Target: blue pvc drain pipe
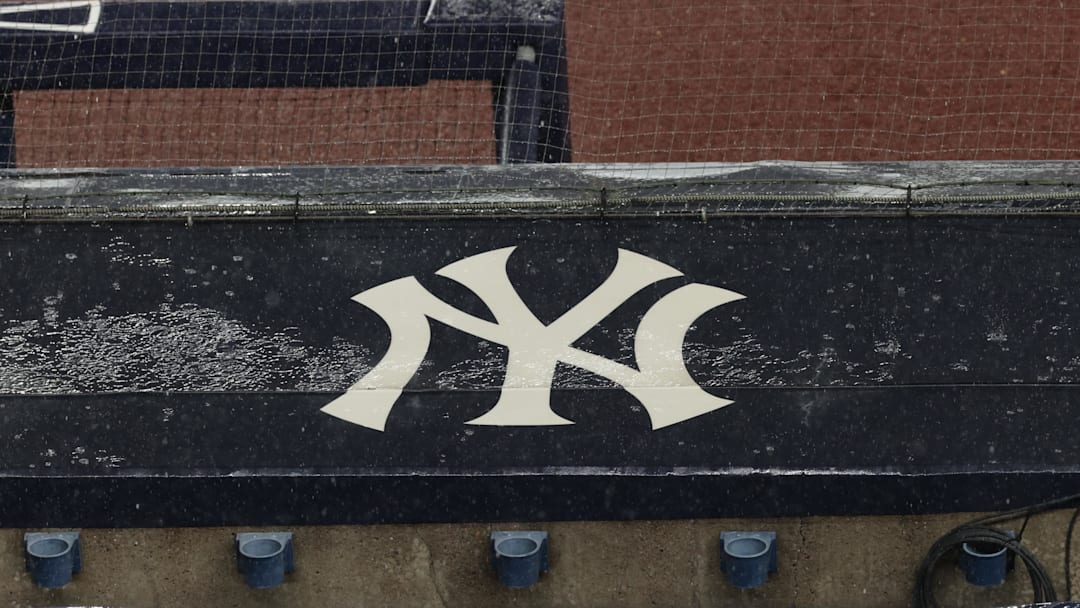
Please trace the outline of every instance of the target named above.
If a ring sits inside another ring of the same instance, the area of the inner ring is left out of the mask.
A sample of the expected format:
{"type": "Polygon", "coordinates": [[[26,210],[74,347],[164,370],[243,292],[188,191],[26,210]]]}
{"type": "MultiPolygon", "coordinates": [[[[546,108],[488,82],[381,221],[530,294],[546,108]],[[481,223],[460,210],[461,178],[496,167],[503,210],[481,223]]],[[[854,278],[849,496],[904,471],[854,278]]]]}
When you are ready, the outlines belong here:
{"type": "Polygon", "coordinates": [[[258,589],[272,588],[284,582],[285,574],[292,573],[295,569],[292,534],[288,532],[276,532],[274,533],[241,533],[236,535],[237,565],[248,586],[258,589]]]}
{"type": "Polygon", "coordinates": [[[744,589],[751,589],[761,586],[767,581],[769,573],[777,571],[777,548],[775,532],[722,532],[721,537],[721,568],[733,586],[744,589]]]}
{"type": "Polygon", "coordinates": [[[1005,582],[1008,568],[1008,551],[1006,547],[991,543],[963,543],[960,558],[960,565],[964,572],[968,584],[985,587],[1001,585],[1005,582]]]}
{"type": "Polygon", "coordinates": [[[527,588],[537,583],[541,573],[548,571],[548,536],[546,532],[538,531],[496,531],[491,534],[493,564],[499,581],[504,585],[511,588],[527,588]]]}
{"type": "Polygon", "coordinates": [[[60,588],[71,582],[73,575],[81,570],[81,557],[80,536],[78,532],[66,532],[44,533],[38,532],[24,534],[26,567],[35,585],[44,588],[60,588]]]}

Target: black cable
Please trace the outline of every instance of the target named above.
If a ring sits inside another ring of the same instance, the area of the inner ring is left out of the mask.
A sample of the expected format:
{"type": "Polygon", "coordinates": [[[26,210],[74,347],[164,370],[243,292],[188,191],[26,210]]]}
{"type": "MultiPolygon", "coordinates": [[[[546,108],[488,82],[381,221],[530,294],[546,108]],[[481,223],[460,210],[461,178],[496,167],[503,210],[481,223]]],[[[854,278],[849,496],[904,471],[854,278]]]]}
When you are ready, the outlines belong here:
{"type": "Polygon", "coordinates": [[[1016,537],[1018,541],[1022,541],[1024,533],[1031,519],[1032,515],[1030,512],[1024,518],[1023,522],[1019,531],[1016,537]]]}
{"type": "MultiPolygon", "coordinates": [[[[1015,537],[990,526],[1024,517],[1025,521],[1021,530],[1021,537],[1030,517],[1051,510],[1080,503],[1080,494],[1076,494],[1001,513],[982,516],[952,530],[934,543],[918,570],[912,604],[916,608],[939,608],[934,593],[934,575],[940,561],[960,550],[964,543],[981,543],[1011,551],[1023,562],[1030,576],[1034,597],[1034,603],[1056,602],[1056,592],[1047,570],[1031,551],[1022,545],[1020,537],[1015,537]]],[[[1068,534],[1070,538],[1080,515],[1079,507],[1070,523],[1068,534]]],[[[1066,568],[1069,569],[1070,545],[1066,542],[1066,568]]],[[[1067,582],[1067,598],[1071,593],[1071,585],[1067,582]]]]}
{"type": "Polygon", "coordinates": [[[1077,522],[1080,517],[1080,507],[1074,511],[1067,528],[1064,557],[1065,579],[1066,590],[1065,597],[1069,600],[1073,600],[1071,581],[1071,547],[1074,530],[1077,522]]]}
{"type": "Polygon", "coordinates": [[[1030,577],[1033,591],[1033,603],[1056,602],[1056,593],[1046,569],[1034,555],[1015,538],[1003,531],[980,525],[960,527],[942,537],[931,547],[918,572],[913,603],[916,608],[935,608],[939,606],[934,595],[934,573],[938,564],[943,558],[960,550],[964,543],[978,543],[1006,549],[1014,552],[1026,566],[1030,577]]]}
{"type": "Polygon", "coordinates": [[[988,515],[972,520],[960,528],[977,524],[990,525],[1001,523],[1030,515],[1036,515],[1051,510],[1071,506],[1075,503],[1080,503],[1080,494],[1074,494],[1068,496],[1000,513],[988,515]]]}

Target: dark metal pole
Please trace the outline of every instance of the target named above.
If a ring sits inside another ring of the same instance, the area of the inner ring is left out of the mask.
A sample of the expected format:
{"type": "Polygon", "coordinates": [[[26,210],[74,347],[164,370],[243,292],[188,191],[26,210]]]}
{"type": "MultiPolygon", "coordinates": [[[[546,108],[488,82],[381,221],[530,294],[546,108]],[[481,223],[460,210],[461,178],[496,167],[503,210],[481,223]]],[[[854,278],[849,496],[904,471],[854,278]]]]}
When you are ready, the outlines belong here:
{"type": "Polygon", "coordinates": [[[540,124],[538,136],[538,161],[548,163],[571,163],[570,109],[565,30],[564,23],[560,23],[556,31],[557,35],[545,35],[539,50],[538,61],[540,72],[540,124]]]}
{"type": "Polygon", "coordinates": [[[538,134],[540,90],[540,73],[535,47],[524,45],[518,48],[516,57],[497,90],[497,99],[495,123],[497,150],[497,159],[500,164],[529,163],[538,162],[538,134]]]}
{"type": "Polygon", "coordinates": [[[5,90],[0,93],[0,168],[14,168],[16,164],[15,131],[14,94],[10,91],[5,90]]]}

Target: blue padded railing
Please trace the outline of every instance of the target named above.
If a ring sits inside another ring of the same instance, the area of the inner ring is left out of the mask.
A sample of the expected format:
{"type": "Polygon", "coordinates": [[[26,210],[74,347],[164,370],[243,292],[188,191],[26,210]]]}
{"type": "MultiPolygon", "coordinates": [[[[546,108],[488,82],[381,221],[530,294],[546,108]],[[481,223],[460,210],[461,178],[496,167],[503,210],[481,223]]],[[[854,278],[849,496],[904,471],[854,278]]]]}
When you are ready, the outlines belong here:
{"type": "Polygon", "coordinates": [[[14,92],[21,90],[113,88],[220,88],[420,86],[431,80],[485,80],[493,82],[494,139],[500,163],[570,162],[565,39],[562,0],[240,0],[212,1],[72,0],[26,4],[0,4],[0,167],[14,167],[16,159],[14,92]]]}

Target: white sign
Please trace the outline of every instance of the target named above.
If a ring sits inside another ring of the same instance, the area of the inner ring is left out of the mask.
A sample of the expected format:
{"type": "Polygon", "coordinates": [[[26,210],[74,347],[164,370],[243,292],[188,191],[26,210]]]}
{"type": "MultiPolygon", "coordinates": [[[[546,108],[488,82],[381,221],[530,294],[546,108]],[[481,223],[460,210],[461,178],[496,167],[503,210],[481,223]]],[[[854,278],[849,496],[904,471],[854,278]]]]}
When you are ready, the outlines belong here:
{"type": "Polygon", "coordinates": [[[88,9],[86,24],[56,24],[40,22],[8,21],[0,18],[0,29],[8,29],[62,33],[85,34],[94,33],[97,29],[101,13],[101,0],[73,0],[69,1],[46,2],[42,3],[0,5],[0,16],[24,13],[62,11],[83,8],[88,9]]]}
{"type": "Polygon", "coordinates": [[[636,330],[634,348],[637,369],[576,348],[572,344],[639,291],[659,281],[683,275],[678,270],[643,255],[620,249],[615,269],[600,286],[555,321],[545,326],[528,308],[511,283],[505,268],[514,246],[467,257],[435,272],[470,289],[485,303],[495,318],[495,323],[466,313],[435,297],[411,276],[373,287],[351,298],[380,315],[390,328],[391,344],[381,361],[342,396],[325,406],[322,411],[347,421],[383,432],[390,411],[426,356],[431,341],[429,318],[483,339],[508,347],[506,374],[499,399],[492,409],[467,424],[502,426],[538,426],[574,424],[551,410],[549,393],[558,362],[584,369],[617,383],[642,403],[655,430],[722,408],[732,402],[709,394],[690,377],[682,353],[687,330],[699,316],[716,307],[745,297],[718,287],[694,283],[679,288],[658,300],[642,318],[636,330]]]}

